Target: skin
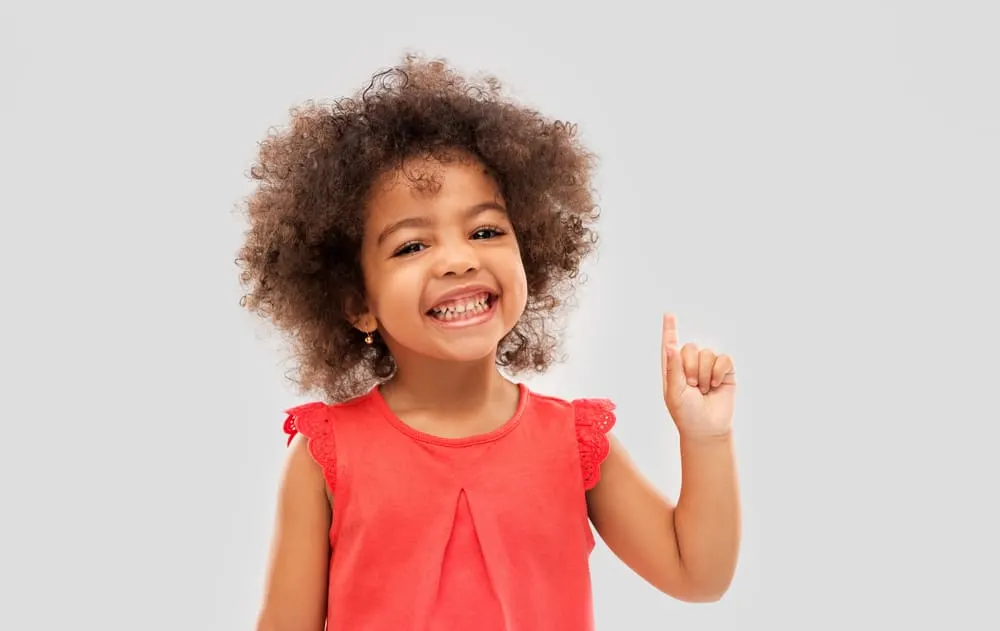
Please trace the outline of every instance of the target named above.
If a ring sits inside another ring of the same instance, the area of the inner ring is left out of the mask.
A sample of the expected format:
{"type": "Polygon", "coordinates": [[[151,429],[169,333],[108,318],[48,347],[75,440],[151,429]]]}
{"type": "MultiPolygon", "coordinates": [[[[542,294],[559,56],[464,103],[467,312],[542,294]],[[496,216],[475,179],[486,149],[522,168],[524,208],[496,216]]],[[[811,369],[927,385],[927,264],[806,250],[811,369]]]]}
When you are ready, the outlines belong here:
{"type": "MultiPolygon", "coordinates": [[[[490,431],[510,418],[517,405],[518,389],[498,372],[494,359],[499,340],[514,327],[527,302],[526,282],[516,238],[497,185],[474,159],[448,163],[414,160],[405,171],[435,176],[441,188],[421,192],[393,173],[380,179],[370,199],[361,259],[368,296],[363,312],[350,316],[360,335],[378,330],[397,361],[397,376],[380,388],[387,402],[402,421],[421,431],[445,437],[462,437],[490,431]],[[463,329],[443,329],[425,313],[445,292],[474,283],[488,286],[499,296],[494,316],[487,323],[463,329]]],[[[679,347],[675,317],[666,315],[663,324],[663,394],[665,405],[679,432],[683,485],[676,505],[665,497],[640,473],[618,440],[611,436],[611,452],[602,466],[601,481],[586,495],[590,519],[608,548],[639,576],[664,593],[687,603],[719,600],[733,579],[740,542],[740,511],[732,434],[735,381],[732,359],[690,343],[679,347]]],[[[270,565],[257,631],[320,631],[325,624],[332,500],[320,470],[308,454],[304,439],[296,438],[282,481],[270,565]]]]}
{"type": "Polygon", "coordinates": [[[664,402],[680,433],[682,488],[676,505],[666,498],[639,472],[620,443],[612,435],[610,455],[601,466],[601,482],[586,496],[592,523],[612,552],[642,578],[664,593],[685,602],[710,602],[719,600],[727,591],[735,572],[741,536],[741,515],[732,434],[735,384],[732,359],[689,343],[678,349],[676,317],[664,315],[661,351],[664,402]]]}
{"type": "Polygon", "coordinates": [[[434,178],[441,188],[430,191],[416,191],[406,179],[394,173],[380,179],[371,198],[362,251],[362,268],[366,282],[367,310],[355,322],[360,331],[377,329],[396,360],[397,375],[380,389],[387,402],[404,422],[426,433],[450,437],[482,433],[502,424],[514,414],[519,394],[517,387],[498,372],[494,360],[498,342],[516,325],[527,303],[527,284],[515,233],[496,183],[477,162],[459,155],[459,161],[445,165],[428,160],[413,160],[405,167],[406,174],[434,178]],[[462,329],[447,329],[425,313],[449,291],[480,284],[498,295],[495,315],[488,323],[462,329]]]}

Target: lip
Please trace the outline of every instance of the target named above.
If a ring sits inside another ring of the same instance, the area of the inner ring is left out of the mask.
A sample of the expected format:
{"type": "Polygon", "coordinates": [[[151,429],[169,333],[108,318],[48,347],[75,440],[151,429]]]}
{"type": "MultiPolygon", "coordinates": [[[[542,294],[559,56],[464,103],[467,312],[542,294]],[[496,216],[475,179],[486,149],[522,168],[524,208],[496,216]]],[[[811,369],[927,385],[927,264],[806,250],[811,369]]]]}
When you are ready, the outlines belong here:
{"type": "Polygon", "coordinates": [[[433,323],[433,325],[442,329],[464,329],[481,325],[490,321],[494,318],[498,311],[497,299],[494,299],[487,310],[472,316],[454,320],[440,320],[430,315],[425,316],[433,323]]]}
{"type": "Polygon", "coordinates": [[[493,288],[486,285],[478,284],[476,285],[468,285],[460,287],[445,293],[435,298],[428,308],[427,311],[444,302],[466,298],[470,298],[482,293],[488,293],[495,297],[499,297],[499,292],[493,288]]]}

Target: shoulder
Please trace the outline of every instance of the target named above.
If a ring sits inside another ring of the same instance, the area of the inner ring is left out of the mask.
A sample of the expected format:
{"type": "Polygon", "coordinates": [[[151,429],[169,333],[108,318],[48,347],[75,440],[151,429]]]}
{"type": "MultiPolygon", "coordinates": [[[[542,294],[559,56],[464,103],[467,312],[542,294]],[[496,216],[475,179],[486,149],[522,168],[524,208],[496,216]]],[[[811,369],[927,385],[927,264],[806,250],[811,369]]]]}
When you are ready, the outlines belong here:
{"type": "Polygon", "coordinates": [[[370,403],[371,391],[344,402],[330,403],[319,401],[312,401],[296,405],[285,410],[285,419],[283,427],[289,446],[296,435],[301,434],[308,439],[319,438],[332,433],[335,425],[347,421],[355,416],[370,403]]]}
{"type": "Polygon", "coordinates": [[[574,417],[589,418],[597,414],[613,414],[616,405],[610,398],[602,397],[590,397],[568,398],[538,392],[531,390],[530,395],[533,404],[543,410],[560,411],[571,413],[574,417]]]}
{"type": "Polygon", "coordinates": [[[283,430],[287,438],[287,446],[292,447],[290,458],[293,462],[307,457],[319,466],[328,485],[331,490],[335,488],[338,462],[336,429],[339,425],[359,416],[358,411],[362,409],[370,396],[369,392],[344,402],[330,403],[319,401],[310,401],[286,409],[283,430]]]}
{"type": "Polygon", "coordinates": [[[616,405],[610,398],[594,397],[576,398],[568,399],[549,395],[532,393],[533,401],[540,416],[564,418],[573,428],[579,455],[585,491],[594,488],[600,480],[601,466],[611,452],[610,432],[616,424],[616,405]]]}
{"type": "Polygon", "coordinates": [[[545,415],[546,412],[561,413],[571,417],[575,425],[594,428],[606,432],[614,426],[616,405],[610,398],[600,397],[566,398],[541,393],[531,392],[532,402],[537,411],[545,415]]]}

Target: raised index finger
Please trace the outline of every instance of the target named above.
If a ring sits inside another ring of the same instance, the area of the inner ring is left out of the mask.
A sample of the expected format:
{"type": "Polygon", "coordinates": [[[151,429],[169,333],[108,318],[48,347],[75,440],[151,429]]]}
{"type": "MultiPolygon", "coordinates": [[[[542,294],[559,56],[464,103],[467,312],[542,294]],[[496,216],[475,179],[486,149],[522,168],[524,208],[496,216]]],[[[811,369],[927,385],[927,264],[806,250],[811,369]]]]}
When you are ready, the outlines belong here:
{"type": "Polygon", "coordinates": [[[666,313],[663,318],[663,330],[662,334],[664,347],[673,348],[677,348],[679,344],[677,329],[677,323],[676,316],[671,313],[666,313]]]}

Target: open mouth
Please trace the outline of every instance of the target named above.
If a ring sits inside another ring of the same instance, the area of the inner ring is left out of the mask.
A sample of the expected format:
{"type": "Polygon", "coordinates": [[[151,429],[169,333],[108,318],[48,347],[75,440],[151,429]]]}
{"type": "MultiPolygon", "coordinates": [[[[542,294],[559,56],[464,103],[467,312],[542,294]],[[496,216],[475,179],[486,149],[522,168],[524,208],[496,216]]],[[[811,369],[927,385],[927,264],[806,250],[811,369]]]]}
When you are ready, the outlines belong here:
{"type": "Polygon", "coordinates": [[[428,310],[427,315],[436,320],[443,322],[451,322],[474,321],[491,312],[496,304],[497,296],[489,292],[482,293],[470,296],[457,300],[444,302],[428,310]]]}

